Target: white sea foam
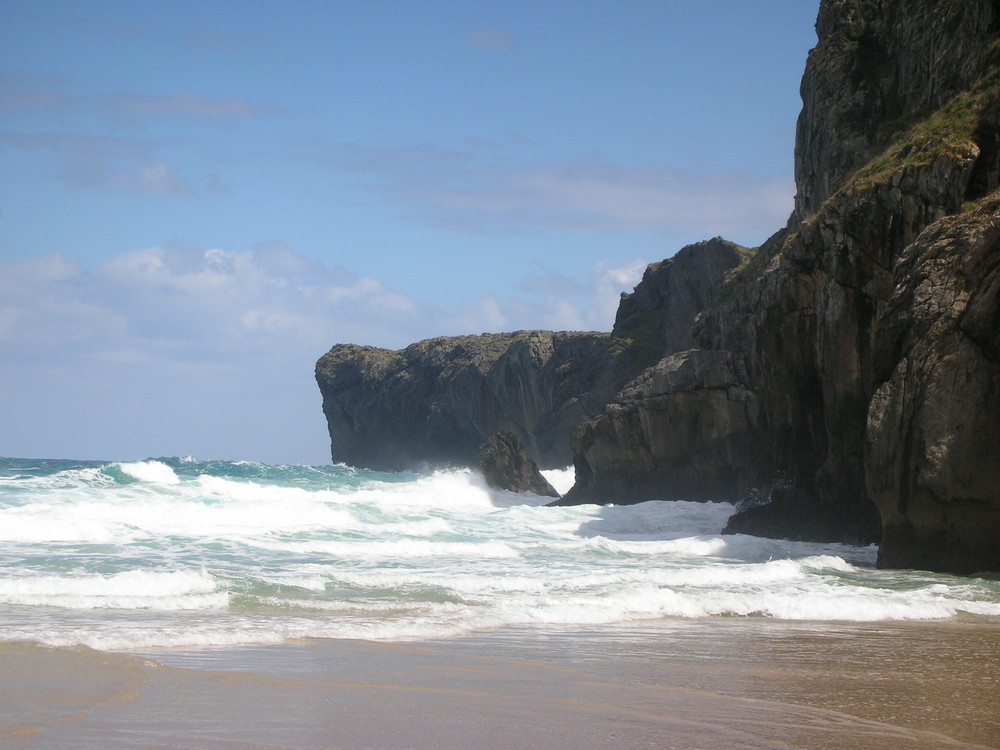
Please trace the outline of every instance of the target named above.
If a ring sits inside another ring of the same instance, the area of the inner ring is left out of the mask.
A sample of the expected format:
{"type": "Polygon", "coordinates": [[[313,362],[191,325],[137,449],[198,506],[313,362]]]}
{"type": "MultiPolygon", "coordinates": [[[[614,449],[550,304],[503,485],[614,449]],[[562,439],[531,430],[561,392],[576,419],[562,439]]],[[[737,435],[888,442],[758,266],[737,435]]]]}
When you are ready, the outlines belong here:
{"type": "Polygon", "coordinates": [[[0,477],[0,488],[4,488],[10,491],[33,492],[44,492],[48,490],[60,490],[93,487],[97,488],[112,486],[115,482],[113,478],[97,468],[87,468],[71,469],[38,476],[24,474],[20,475],[0,477]]]}
{"type": "Polygon", "coordinates": [[[436,637],[503,625],[612,623],[652,619],[728,616],[861,621],[979,617],[1000,621],[1000,583],[873,568],[876,549],[720,534],[734,507],[719,503],[654,502],[628,506],[545,507],[546,498],[488,491],[472,471],[450,471],[416,477],[383,475],[340,467],[278,467],[165,460],[41,471],[11,471],[0,484],[0,604],[6,611],[0,639],[29,638],[55,644],[82,643],[103,649],[268,642],[311,636],[392,639],[436,637]]]}
{"type": "Polygon", "coordinates": [[[270,576],[268,581],[282,586],[291,587],[313,592],[325,592],[328,581],[325,577],[317,575],[310,576],[306,575],[298,576],[292,575],[270,576]]]}
{"type": "Polygon", "coordinates": [[[575,482],[575,468],[572,466],[561,469],[542,470],[541,473],[550,484],[560,495],[564,495],[571,489],[575,482]]]}
{"type": "Polygon", "coordinates": [[[129,537],[116,525],[109,525],[106,520],[97,519],[88,514],[80,514],[74,509],[63,509],[56,506],[37,506],[26,508],[0,508],[0,542],[29,543],[69,543],[106,544],[119,541],[129,537]]]}
{"type": "Polygon", "coordinates": [[[439,471],[411,482],[403,483],[370,483],[359,489],[352,500],[394,507],[406,506],[431,507],[437,509],[492,508],[490,492],[480,478],[470,470],[454,470],[452,471],[439,471]]]}
{"type": "Polygon", "coordinates": [[[204,571],[184,571],[158,572],[143,570],[132,570],[106,576],[94,575],[60,576],[22,576],[0,579],[0,602],[7,604],[62,607],[72,609],[146,609],[175,610],[217,608],[228,605],[228,594],[218,591],[214,579],[204,571]]]}
{"type": "Polygon", "coordinates": [[[156,484],[173,485],[179,484],[180,479],[171,467],[161,462],[152,460],[129,463],[119,463],[118,466],[123,473],[137,480],[156,484]]]}
{"type": "Polygon", "coordinates": [[[431,559],[444,558],[449,560],[518,557],[518,552],[509,545],[501,542],[480,541],[474,542],[439,542],[426,540],[398,539],[390,541],[321,541],[276,543],[265,541],[257,542],[256,546],[277,551],[290,551],[300,553],[318,554],[335,558],[359,558],[367,560],[420,559],[431,559]]]}

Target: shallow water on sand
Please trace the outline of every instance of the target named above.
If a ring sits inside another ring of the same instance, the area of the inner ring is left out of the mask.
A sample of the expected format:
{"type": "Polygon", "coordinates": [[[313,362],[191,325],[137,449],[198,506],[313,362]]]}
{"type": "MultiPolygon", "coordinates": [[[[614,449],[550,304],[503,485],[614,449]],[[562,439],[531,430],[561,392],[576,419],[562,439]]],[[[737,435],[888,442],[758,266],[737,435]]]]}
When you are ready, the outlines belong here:
{"type": "Polygon", "coordinates": [[[997,747],[1000,730],[995,704],[1000,694],[1000,628],[979,623],[823,624],[725,618],[665,621],[656,625],[550,629],[511,628],[445,640],[400,644],[318,639],[278,645],[157,651],[130,655],[12,643],[0,645],[0,746],[24,748],[303,748],[434,748],[714,748],[892,748],[997,747]]]}

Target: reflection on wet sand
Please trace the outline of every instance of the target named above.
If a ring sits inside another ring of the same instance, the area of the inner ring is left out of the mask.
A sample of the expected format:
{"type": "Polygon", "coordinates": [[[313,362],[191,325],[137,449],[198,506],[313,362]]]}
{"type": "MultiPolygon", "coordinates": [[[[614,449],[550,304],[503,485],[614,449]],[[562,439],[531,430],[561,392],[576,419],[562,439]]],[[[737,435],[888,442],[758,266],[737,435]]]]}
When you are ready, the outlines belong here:
{"type": "Polygon", "coordinates": [[[322,640],[271,646],[151,654],[135,656],[17,644],[0,645],[0,745],[29,748],[434,748],[797,748],[922,748],[995,746],[1000,729],[994,706],[1000,691],[1000,628],[984,624],[844,626],[744,620],[678,621],[649,627],[552,631],[512,629],[436,643],[400,644],[322,640]]]}

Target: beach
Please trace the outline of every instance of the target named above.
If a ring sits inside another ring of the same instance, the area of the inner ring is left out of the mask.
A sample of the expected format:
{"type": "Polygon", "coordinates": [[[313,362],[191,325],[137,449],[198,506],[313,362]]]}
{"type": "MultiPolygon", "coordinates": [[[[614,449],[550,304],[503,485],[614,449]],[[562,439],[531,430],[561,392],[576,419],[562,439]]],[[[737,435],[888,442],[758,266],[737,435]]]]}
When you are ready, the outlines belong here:
{"type": "Polygon", "coordinates": [[[461,748],[923,748],[1000,747],[1000,723],[995,706],[1000,693],[1000,627],[981,623],[800,623],[753,619],[717,618],[699,621],[674,620],[623,627],[507,628],[448,639],[403,643],[321,638],[275,645],[120,653],[8,643],[0,646],[3,701],[0,743],[11,748],[360,748],[457,750],[461,748]]]}

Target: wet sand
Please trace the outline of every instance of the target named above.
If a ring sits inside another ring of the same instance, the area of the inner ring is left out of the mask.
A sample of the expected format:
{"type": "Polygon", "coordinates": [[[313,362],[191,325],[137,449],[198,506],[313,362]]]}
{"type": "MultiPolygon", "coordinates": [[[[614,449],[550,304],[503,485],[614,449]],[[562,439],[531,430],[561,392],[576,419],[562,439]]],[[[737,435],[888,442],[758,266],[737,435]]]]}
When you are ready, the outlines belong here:
{"type": "Polygon", "coordinates": [[[897,748],[1000,747],[1000,625],[979,623],[863,625],[832,623],[809,624],[747,619],[718,619],[590,629],[508,629],[448,640],[405,644],[320,640],[279,645],[125,655],[20,644],[0,645],[0,747],[31,748],[361,749],[622,748],[897,748]]]}

